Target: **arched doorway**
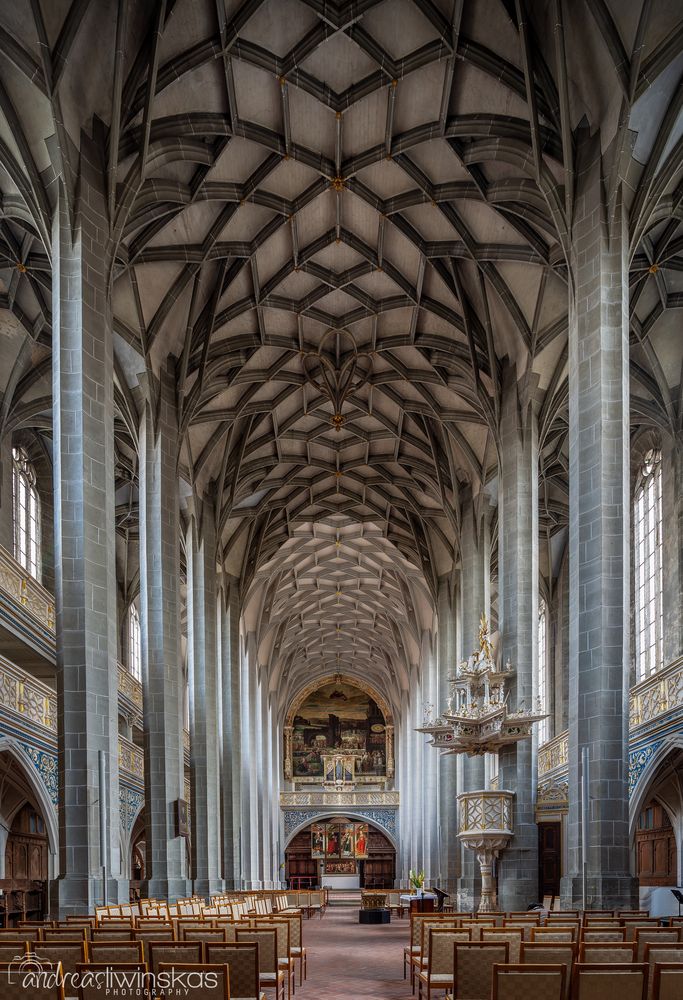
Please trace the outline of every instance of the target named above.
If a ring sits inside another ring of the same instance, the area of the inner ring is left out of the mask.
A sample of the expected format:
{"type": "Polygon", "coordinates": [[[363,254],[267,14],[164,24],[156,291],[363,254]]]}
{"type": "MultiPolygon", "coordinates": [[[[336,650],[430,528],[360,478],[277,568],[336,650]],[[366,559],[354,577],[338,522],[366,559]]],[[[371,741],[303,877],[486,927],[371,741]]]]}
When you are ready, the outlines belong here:
{"type": "Polygon", "coordinates": [[[658,757],[648,769],[648,779],[632,801],[631,831],[635,873],[640,881],[641,889],[677,886],[681,877],[681,852],[683,848],[683,748],[675,743],[659,749],[658,757]]]}
{"type": "Polygon", "coordinates": [[[0,882],[0,924],[5,927],[14,926],[18,921],[28,919],[42,919],[47,910],[47,893],[51,853],[48,820],[34,791],[28,770],[22,764],[14,750],[5,750],[0,753],[0,827],[2,834],[0,841],[0,855],[2,867],[0,882]]]}
{"type": "Polygon", "coordinates": [[[677,850],[674,830],[668,813],[662,804],[652,798],[644,807],[639,815],[636,836],[636,855],[637,873],[641,886],[668,886],[677,885],[677,850]]]}
{"type": "Polygon", "coordinates": [[[290,888],[305,888],[326,883],[333,888],[393,888],[396,875],[396,850],[386,834],[372,823],[343,816],[332,816],[310,824],[294,835],[285,850],[285,877],[290,888]]]}

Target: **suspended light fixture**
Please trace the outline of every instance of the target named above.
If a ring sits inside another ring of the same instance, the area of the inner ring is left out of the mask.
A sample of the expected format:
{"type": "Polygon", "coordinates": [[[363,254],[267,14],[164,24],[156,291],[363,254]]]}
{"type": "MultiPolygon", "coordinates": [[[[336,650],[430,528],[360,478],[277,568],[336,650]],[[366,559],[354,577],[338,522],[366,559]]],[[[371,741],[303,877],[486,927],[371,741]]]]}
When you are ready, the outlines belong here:
{"type": "Polygon", "coordinates": [[[507,682],[516,675],[508,660],[503,669],[497,668],[492,652],[486,616],[482,614],[479,633],[479,649],[457,667],[455,677],[450,680],[452,691],[445,710],[434,720],[433,706],[426,704],[423,725],[416,730],[431,736],[430,744],[445,754],[465,754],[470,757],[496,752],[505,747],[530,737],[533,724],[546,717],[539,702],[536,711],[524,709],[524,702],[513,711],[508,706],[507,682]]]}

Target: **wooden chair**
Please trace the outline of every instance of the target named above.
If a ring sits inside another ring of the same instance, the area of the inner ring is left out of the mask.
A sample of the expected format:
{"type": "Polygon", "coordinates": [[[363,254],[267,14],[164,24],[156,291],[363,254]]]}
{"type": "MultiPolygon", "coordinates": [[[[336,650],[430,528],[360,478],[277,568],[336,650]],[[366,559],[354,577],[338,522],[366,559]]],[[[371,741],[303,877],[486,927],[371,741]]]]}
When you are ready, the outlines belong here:
{"type": "Polygon", "coordinates": [[[111,989],[118,989],[109,981],[119,973],[123,976],[121,982],[126,984],[127,989],[134,993],[136,987],[131,985],[132,974],[137,974],[136,979],[140,987],[145,987],[147,980],[147,968],[144,962],[130,963],[90,963],[78,964],[77,972],[78,978],[78,994],[79,1000],[101,1000],[106,993],[108,981],[111,989]]]}
{"type": "Polygon", "coordinates": [[[42,930],[41,936],[41,940],[47,942],[71,941],[79,939],[87,941],[87,928],[74,925],[68,927],[52,928],[46,928],[42,930]]]}
{"type": "Polygon", "coordinates": [[[665,962],[656,964],[654,968],[654,974],[652,990],[652,1000],[679,1000],[683,993],[683,963],[678,962],[674,963],[665,962]]]}
{"type": "Polygon", "coordinates": [[[587,942],[583,941],[580,945],[579,954],[579,962],[583,964],[625,963],[635,961],[635,942],[587,942]]]}
{"type": "MultiPolygon", "coordinates": [[[[424,919],[419,922],[420,945],[419,950],[410,956],[411,972],[411,986],[414,993],[415,981],[415,976],[427,966],[429,945],[429,937],[431,929],[456,929],[457,921],[446,921],[439,915],[433,914],[434,919],[424,919]]],[[[459,938],[459,940],[471,940],[471,931],[467,929],[465,938],[459,938]]]]}
{"type": "Polygon", "coordinates": [[[272,928],[276,930],[276,942],[278,962],[278,968],[285,973],[287,980],[287,995],[290,996],[295,990],[295,975],[296,969],[295,962],[290,952],[290,930],[288,922],[282,919],[272,918],[268,920],[254,921],[253,926],[257,929],[268,929],[272,928]]]}
{"type": "Polygon", "coordinates": [[[564,994],[566,999],[570,994],[573,969],[576,961],[578,948],[577,943],[549,942],[534,942],[522,942],[520,959],[521,964],[564,965],[566,969],[564,984],[564,994]]]}
{"type": "Polygon", "coordinates": [[[499,927],[493,928],[484,928],[481,932],[481,942],[494,942],[507,941],[509,945],[509,962],[515,964],[520,964],[520,959],[523,931],[521,928],[499,927]]]}
{"type": "Polygon", "coordinates": [[[579,927],[552,926],[554,927],[535,927],[531,929],[531,941],[564,942],[577,942],[579,927]]]}
{"type": "Polygon", "coordinates": [[[64,992],[62,970],[60,964],[42,974],[38,973],[26,978],[17,974],[17,963],[3,962],[0,965],[0,988],[6,1000],[64,1000],[64,992]]]}
{"type": "Polygon", "coordinates": [[[427,1000],[431,998],[432,990],[444,990],[453,988],[453,947],[457,942],[468,943],[470,936],[470,931],[455,927],[436,927],[432,924],[427,924],[428,929],[424,963],[418,972],[417,980],[420,999],[426,990],[427,1000]]]}
{"type": "Polygon", "coordinates": [[[667,943],[678,944],[681,940],[681,933],[683,928],[638,928],[635,935],[636,953],[636,961],[641,962],[645,961],[645,951],[646,945],[650,943],[657,944],[663,944],[667,943]]]}
{"type": "Polygon", "coordinates": [[[91,933],[91,938],[93,942],[98,941],[118,941],[129,942],[133,940],[133,928],[130,926],[126,928],[95,927],[91,933]]]}
{"type": "Polygon", "coordinates": [[[20,934],[17,928],[12,928],[0,929],[0,942],[7,940],[13,941],[19,939],[23,941],[35,941],[39,940],[40,934],[40,930],[37,926],[33,928],[23,928],[20,934]]]}
{"type": "Polygon", "coordinates": [[[34,942],[27,942],[21,936],[13,939],[9,938],[0,940],[0,964],[5,963],[11,963],[19,956],[25,954],[27,950],[31,951],[31,946],[34,942]]]}
{"type": "Polygon", "coordinates": [[[522,933],[522,940],[527,941],[531,941],[531,934],[536,925],[529,922],[518,923],[511,921],[506,918],[503,924],[503,930],[520,930],[522,933]]]}
{"type": "Polygon", "coordinates": [[[619,928],[595,929],[591,928],[583,929],[581,935],[581,941],[588,943],[598,943],[621,942],[625,941],[625,928],[619,928]]]}
{"type": "MultiPolygon", "coordinates": [[[[70,940],[65,940],[42,942],[35,944],[32,951],[38,961],[49,963],[53,968],[61,961],[64,978],[75,976],[79,964],[87,963],[88,959],[87,943],[84,938],[70,940]]],[[[73,992],[66,991],[68,996],[74,996],[73,992]]]]}
{"type": "Polygon", "coordinates": [[[650,995],[654,986],[654,976],[656,965],[665,963],[668,964],[683,963],[683,943],[668,943],[650,942],[645,946],[644,955],[644,961],[648,968],[648,991],[650,995]]]}
{"type": "Polygon", "coordinates": [[[245,929],[239,928],[236,934],[237,943],[257,943],[259,947],[259,980],[261,989],[274,989],[276,999],[285,997],[285,974],[279,967],[278,962],[276,930],[271,928],[245,929]]]}
{"type": "Polygon", "coordinates": [[[305,947],[303,945],[303,929],[302,916],[300,910],[284,914],[285,918],[290,922],[290,952],[294,960],[299,963],[300,985],[307,977],[307,955],[305,947]]]}
{"type": "Polygon", "coordinates": [[[574,969],[572,991],[572,1000],[606,1000],[606,998],[617,997],[621,1000],[646,1000],[647,990],[647,967],[643,964],[626,964],[622,963],[604,964],[586,964],[578,963],[574,969]]]}
{"type": "Polygon", "coordinates": [[[501,964],[507,964],[509,947],[507,942],[470,942],[470,943],[454,943],[454,960],[453,965],[454,987],[453,1000],[490,1000],[493,966],[501,964]]]}
{"type": "Polygon", "coordinates": [[[169,966],[195,964],[200,964],[202,960],[202,942],[172,941],[153,941],[146,944],[147,962],[149,970],[156,975],[161,964],[169,966]]]}
{"type": "Polygon", "coordinates": [[[182,940],[191,942],[198,941],[204,944],[212,942],[226,943],[226,933],[225,928],[203,927],[190,928],[186,926],[183,930],[183,935],[182,940]]]}
{"type": "Polygon", "coordinates": [[[181,990],[185,988],[189,991],[186,995],[194,1000],[230,1000],[230,983],[229,970],[226,965],[192,964],[178,965],[180,964],[168,965],[162,963],[159,967],[159,973],[172,973],[181,990]],[[208,978],[205,986],[196,985],[198,972],[208,978]],[[188,986],[183,988],[183,981],[184,977],[188,977],[188,986]],[[211,980],[207,981],[210,974],[211,980]]]}
{"type": "Polygon", "coordinates": [[[226,965],[229,969],[231,995],[242,1000],[259,1000],[261,995],[259,983],[259,943],[237,942],[226,944],[209,943],[206,947],[208,963],[226,965]]]}
{"type": "Polygon", "coordinates": [[[138,964],[144,961],[142,941],[94,941],[89,944],[88,951],[91,964],[138,964]]]}
{"type": "Polygon", "coordinates": [[[530,996],[537,1000],[563,1000],[565,993],[566,968],[563,964],[525,965],[512,963],[506,965],[498,964],[494,965],[492,975],[492,1000],[523,1000],[530,996]]]}

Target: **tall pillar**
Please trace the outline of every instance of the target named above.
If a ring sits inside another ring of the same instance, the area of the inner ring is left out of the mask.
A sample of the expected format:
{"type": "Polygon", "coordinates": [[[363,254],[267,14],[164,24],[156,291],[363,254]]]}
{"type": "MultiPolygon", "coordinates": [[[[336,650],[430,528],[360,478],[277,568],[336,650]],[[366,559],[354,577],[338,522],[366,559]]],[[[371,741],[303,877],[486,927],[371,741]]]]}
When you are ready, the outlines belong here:
{"type": "Polygon", "coordinates": [[[580,763],[582,748],[588,748],[590,781],[587,849],[588,905],[593,908],[628,907],[637,900],[637,882],[629,876],[628,769],[628,698],[630,655],[629,600],[629,330],[628,307],[628,222],[620,191],[613,204],[607,205],[599,131],[592,136],[582,127],[577,134],[577,163],[570,276],[569,335],[570,626],[569,637],[569,871],[562,884],[563,902],[573,906],[581,902],[580,763]]]}
{"type": "Polygon", "coordinates": [[[237,884],[240,872],[240,755],[240,680],[239,657],[239,581],[234,578],[224,577],[219,597],[221,640],[220,727],[221,766],[220,773],[222,832],[222,849],[223,877],[226,889],[239,888],[237,884]]]}
{"type": "MultiPolygon", "coordinates": [[[[460,846],[457,837],[457,757],[453,755],[438,755],[439,775],[440,874],[440,888],[454,896],[456,892],[459,867],[460,846]]],[[[455,674],[456,662],[454,604],[447,576],[439,580],[438,593],[438,649],[439,701],[435,709],[442,711],[452,688],[448,680],[455,674]]]]}
{"type": "MultiPolygon", "coordinates": [[[[467,659],[479,646],[479,631],[482,613],[490,617],[490,531],[488,503],[481,498],[476,499],[469,496],[463,502],[461,521],[461,577],[462,589],[461,604],[463,659],[467,659]]],[[[460,909],[471,910],[478,908],[481,889],[480,868],[475,853],[469,849],[462,848],[461,876],[458,885],[458,904],[460,909]]],[[[463,792],[485,789],[486,785],[485,760],[483,756],[463,758],[463,792]]]]}
{"type": "Polygon", "coordinates": [[[247,633],[241,671],[242,704],[247,707],[242,716],[241,794],[242,840],[242,871],[243,889],[261,889],[259,827],[258,774],[258,741],[259,723],[257,645],[255,632],[247,633]]]}
{"type": "MultiPolygon", "coordinates": [[[[521,400],[514,368],[506,366],[503,373],[503,392],[500,427],[501,449],[499,480],[499,626],[503,663],[510,661],[515,672],[510,688],[509,701],[512,707],[524,707],[528,710],[535,706],[534,687],[536,681],[539,571],[538,478],[538,440],[537,415],[533,399],[521,400]]],[[[538,897],[538,830],[534,819],[537,783],[537,734],[501,751],[499,757],[499,788],[514,791],[514,837],[510,847],[503,852],[499,864],[499,897],[502,910],[523,910],[538,897]]]]}
{"type": "Polygon", "coordinates": [[[111,251],[100,152],[84,134],[80,154],[78,194],[72,216],[58,181],[52,235],[53,297],[53,395],[55,568],[59,795],[59,877],[52,887],[52,910],[60,915],[91,912],[95,904],[102,902],[102,866],[107,867],[107,900],[112,903],[128,897],[128,885],[121,880],[117,705],[118,699],[115,534],[113,350],[110,284],[111,251]],[[98,767],[100,751],[104,754],[106,777],[106,852],[100,857],[98,767]]]}
{"type": "Polygon", "coordinates": [[[176,404],[175,376],[170,363],[160,371],[158,384],[149,382],[140,427],[140,582],[143,706],[144,726],[147,892],[150,897],[174,899],[187,894],[185,842],[176,834],[175,801],[184,798],[184,759],[182,713],[182,671],[180,649],[180,524],[178,478],[179,433],[176,404]]]}
{"type": "MultiPolygon", "coordinates": [[[[440,862],[437,818],[438,814],[439,788],[438,784],[439,756],[435,750],[426,744],[424,737],[420,736],[422,751],[422,786],[424,807],[421,812],[423,831],[423,858],[421,867],[424,869],[427,882],[432,884],[438,880],[440,862]]],[[[438,711],[439,704],[437,651],[433,648],[432,633],[425,629],[422,634],[421,653],[421,679],[423,704],[433,704],[438,711]]]]}
{"type": "Polygon", "coordinates": [[[192,864],[195,894],[206,896],[221,889],[219,769],[217,715],[217,653],[216,634],[217,612],[216,587],[216,550],[213,506],[206,501],[190,519],[186,549],[188,562],[188,651],[190,704],[190,766],[191,788],[192,864]]]}

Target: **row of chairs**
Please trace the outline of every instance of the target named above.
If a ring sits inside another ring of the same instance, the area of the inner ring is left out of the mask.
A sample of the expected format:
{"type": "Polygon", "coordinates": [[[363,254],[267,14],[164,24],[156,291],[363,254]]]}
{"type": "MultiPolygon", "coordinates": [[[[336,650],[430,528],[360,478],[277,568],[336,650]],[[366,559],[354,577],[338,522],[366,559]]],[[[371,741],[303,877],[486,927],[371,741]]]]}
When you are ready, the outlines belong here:
{"type": "Polygon", "coordinates": [[[199,953],[192,953],[190,962],[177,961],[180,955],[172,955],[167,962],[160,961],[152,968],[145,962],[108,963],[78,962],[72,974],[66,971],[61,960],[46,966],[50,960],[43,955],[40,968],[36,966],[37,956],[31,956],[21,975],[15,963],[0,963],[0,985],[7,1000],[63,1000],[67,997],[77,997],[81,1000],[100,1000],[105,993],[113,991],[114,995],[164,996],[164,985],[173,977],[174,991],[197,1000],[262,1000],[262,978],[259,972],[259,944],[255,942],[237,942],[212,951],[214,961],[203,961],[199,953]]]}
{"type": "Polygon", "coordinates": [[[430,931],[429,955],[426,967],[421,968],[417,979],[420,999],[430,1000],[433,991],[451,990],[451,1000],[488,1000],[492,996],[501,1000],[515,1000],[528,995],[537,1000],[604,1000],[612,995],[612,989],[618,989],[619,1000],[679,1000],[683,994],[683,951],[675,946],[649,944],[646,948],[644,961],[592,961],[590,954],[577,957],[575,943],[540,944],[533,942],[520,942],[518,955],[513,954],[509,940],[481,941],[459,940],[460,930],[437,929],[430,931]],[[518,975],[497,981],[497,973],[513,971],[518,975]],[[531,978],[542,971],[549,975],[531,978]],[[667,973],[662,982],[662,969],[667,973]]]}

